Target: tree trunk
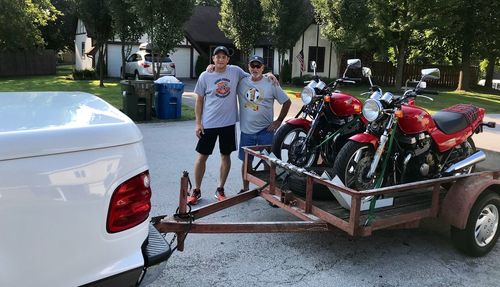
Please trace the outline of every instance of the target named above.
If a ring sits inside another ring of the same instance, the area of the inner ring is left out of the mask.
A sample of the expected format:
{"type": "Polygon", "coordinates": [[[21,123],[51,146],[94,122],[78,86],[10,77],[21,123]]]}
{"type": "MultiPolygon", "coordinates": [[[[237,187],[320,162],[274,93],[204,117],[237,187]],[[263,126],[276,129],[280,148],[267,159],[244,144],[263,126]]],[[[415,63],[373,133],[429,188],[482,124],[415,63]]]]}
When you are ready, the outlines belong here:
{"type": "Polygon", "coordinates": [[[122,39],[121,52],[121,56],[122,62],[120,71],[120,75],[121,79],[125,79],[125,49],[125,45],[122,39]]]}
{"type": "Polygon", "coordinates": [[[99,64],[99,78],[100,82],[99,85],[100,87],[104,87],[103,81],[104,75],[104,45],[102,44],[100,44],[99,51],[99,60],[98,58],[99,64]]]}
{"type": "MultiPolygon", "coordinates": [[[[458,86],[456,90],[459,91],[463,90],[466,91],[470,89],[470,65],[471,59],[470,51],[471,50],[466,47],[464,47],[462,54],[462,63],[459,78],[458,86]]],[[[465,42],[464,45],[468,45],[465,42]]]]}
{"type": "Polygon", "coordinates": [[[283,73],[284,53],[278,53],[278,58],[279,76],[279,81],[282,86],[284,84],[283,79],[283,73]]]}
{"type": "Polygon", "coordinates": [[[396,73],[395,82],[395,89],[400,90],[402,86],[403,78],[404,67],[406,58],[406,54],[408,45],[408,40],[404,39],[403,41],[402,39],[398,46],[398,52],[396,73]]]}
{"type": "Polygon", "coordinates": [[[494,70],[496,59],[497,58],[496,55],[490,54],[488,58],[488,65],[486,71],[485,83],[485,87],[492,88],[492,82],[493,78],[494,70]]]}

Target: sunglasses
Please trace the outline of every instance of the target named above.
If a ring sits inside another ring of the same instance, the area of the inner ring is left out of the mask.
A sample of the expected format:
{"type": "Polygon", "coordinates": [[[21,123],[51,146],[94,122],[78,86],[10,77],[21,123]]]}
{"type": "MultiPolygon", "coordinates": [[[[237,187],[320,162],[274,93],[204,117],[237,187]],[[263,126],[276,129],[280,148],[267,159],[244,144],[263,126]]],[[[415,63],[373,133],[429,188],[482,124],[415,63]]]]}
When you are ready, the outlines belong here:
{"type": "Polygon", "coordinates": [[[263,66],[260,64],[250,64],[250,67],[253,68],[260,68],[263,66]]]}

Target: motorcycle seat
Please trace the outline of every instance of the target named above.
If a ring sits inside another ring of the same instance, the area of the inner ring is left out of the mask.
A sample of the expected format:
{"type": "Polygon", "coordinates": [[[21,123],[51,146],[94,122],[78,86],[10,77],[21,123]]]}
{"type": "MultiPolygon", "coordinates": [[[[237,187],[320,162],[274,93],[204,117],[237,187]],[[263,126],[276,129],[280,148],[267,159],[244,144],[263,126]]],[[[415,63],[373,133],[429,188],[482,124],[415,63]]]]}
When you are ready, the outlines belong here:
{"type": "Polygon", "coordinates": [[[433,115],[433,119],[439,129],[446,134],[452,134],[460,131],[466,128],[468,124],[468,121],[465,115],[461,113],[446,111],[442,110],[433,115]]]}

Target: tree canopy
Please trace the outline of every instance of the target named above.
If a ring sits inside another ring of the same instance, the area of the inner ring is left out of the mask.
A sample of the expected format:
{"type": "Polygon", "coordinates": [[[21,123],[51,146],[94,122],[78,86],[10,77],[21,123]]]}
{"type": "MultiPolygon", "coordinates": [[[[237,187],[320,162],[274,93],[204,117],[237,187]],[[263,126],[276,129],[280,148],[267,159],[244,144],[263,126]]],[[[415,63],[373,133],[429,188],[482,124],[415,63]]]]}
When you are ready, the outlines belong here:
{"type": "Polygon", "coordinates": [[[2,12],[0,18],[0,50],[29,50],[44,47],[44,40],[40,28],[55,20],[60,13],[49,0],[19,0],[15,1],[7,0],[0,0],[0,7],[2,7],[2,12]]]}
{"type": "Polygon", "coordinates": [[[262,8],[258,0],[221,0],[220,21],[218,22],[218,26],[223,33],[230,39],[233,40],[236,47],[243,52],[244,56],[248,56],[256,44],[258,40],[262,38],[263,16],[262,8]]]}

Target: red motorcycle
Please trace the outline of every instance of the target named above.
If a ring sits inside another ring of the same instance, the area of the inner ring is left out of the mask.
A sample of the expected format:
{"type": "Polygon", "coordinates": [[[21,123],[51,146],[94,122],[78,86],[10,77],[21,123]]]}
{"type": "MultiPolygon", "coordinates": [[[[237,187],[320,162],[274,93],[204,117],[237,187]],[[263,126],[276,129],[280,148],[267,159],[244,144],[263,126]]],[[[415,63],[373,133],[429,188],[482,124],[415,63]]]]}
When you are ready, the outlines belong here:
{"type": "MultiPolygon", "coordinates": [[[[327,86],[316,74],[314,61],[313,66],[315,78],[301,91],[301,98],[304,105],[295,117],[289,120],[278,129],[273,140],[272,151],[277,157],[296,166],[307,168],[317,165],[320,156],[322,164],[331,167],[335,160],[336,155],[349,137],[364,130],[366,125],[362,120],[362,102],[353,96],[336,90],[337,86],[342,83],[355,83],[357,79],[346,77],[347,70],[361,67],[361,61],[357,59],[349,59],[343,76],[327,86]]],[[[367,72],[369,68],[363,68],[363,72],[367,72]]]]}
{"type": "Polygon", "coordinates": [[[378,90],[364,104],[363,115],[369,123],[365,132],[352,136],[342,148],[337,157],[333,170],[346,186],[358,190],[363,190],[456,174],[471,173],[474,169],[475,164],[485,159],[485,154],[481,151],[477,151],[472,138],[472,134],[482,132],[484,126],[495,128],[495,122],[483,123],[485,109],[466,104],[460,104],[449,107],[438,112],[433,116],[421,108],[415,105],[414,99],[418,97],[432,98],[427,97],[422,94],[437,94],[437,92],[426,90],[424,79],[439,79],[440,75],[439,69],[423,69],[421,79],[413,89],[407,89],[403,96],[397,97],[390,93],[381,94],[378,90]]]}

